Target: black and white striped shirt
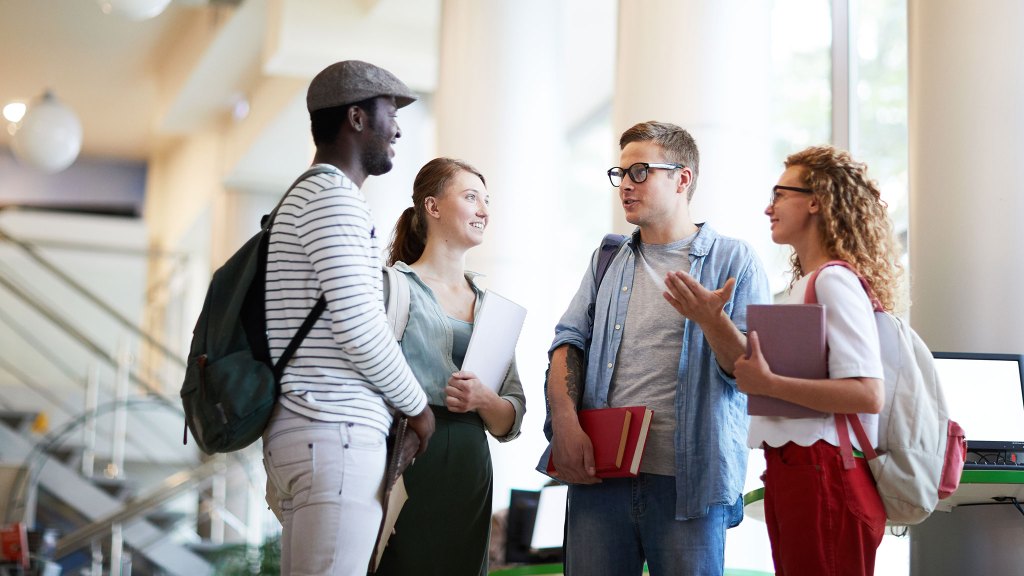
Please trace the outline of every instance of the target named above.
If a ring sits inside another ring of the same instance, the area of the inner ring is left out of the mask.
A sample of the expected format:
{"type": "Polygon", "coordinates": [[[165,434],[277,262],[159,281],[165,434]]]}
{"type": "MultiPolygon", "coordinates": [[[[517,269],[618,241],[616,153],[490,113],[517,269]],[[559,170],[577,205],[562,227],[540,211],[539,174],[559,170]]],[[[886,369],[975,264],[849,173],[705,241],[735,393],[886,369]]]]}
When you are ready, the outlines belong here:
{"type": "Polygon", "coordinates": [[[277,361],[322,292],[327,302],[327,309],[311,330],[284,371],[280,401],[288,409],[321,421],[361,423],[374,426],[387,434],[392,418],[388,403],[404,414],[416,414],[427,406],[426,396],[409,368],[387,322],[383,304],[380,250],[366,199],[352,181],[336,168],[331,172],[310,176],[298,184],[284,201],[277,214],[269,240],[266,286],[267,329],[272,358],[277,361]]]}

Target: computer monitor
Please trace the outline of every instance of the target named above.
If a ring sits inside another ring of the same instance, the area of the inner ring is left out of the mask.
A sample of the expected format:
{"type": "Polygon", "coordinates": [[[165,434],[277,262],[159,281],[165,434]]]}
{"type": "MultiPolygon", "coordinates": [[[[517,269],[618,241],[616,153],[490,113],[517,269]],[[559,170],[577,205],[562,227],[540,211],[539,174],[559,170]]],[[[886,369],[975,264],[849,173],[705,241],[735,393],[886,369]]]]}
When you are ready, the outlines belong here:
{"type": "Polygon", "coordinates": [[[972,451],[1005,451],[1024,452],[1024,355],[1010,354],[947,352],[934,352],[935,365],[949,409],[950,417],[964,428],[968,443],[968,449],[972,451]]]}
{"type": "Polygon", "coordinates": [[[563,557],[562,542],[567,486],[563,485],[544,486],[540,491],[511,490],[510,501],[506,527],[505,561],[510,564],[532,564],[560,562],[563,557]]]}
{"type": "Polygon", "coordinates": [[[519,563],[535,563],[535,559],[531,553],[530,546],[540,494],[538,491],[517,490],[513,489],[510,495],[510,504],[506,521],[505,561],[510,564],[519,563]]]}

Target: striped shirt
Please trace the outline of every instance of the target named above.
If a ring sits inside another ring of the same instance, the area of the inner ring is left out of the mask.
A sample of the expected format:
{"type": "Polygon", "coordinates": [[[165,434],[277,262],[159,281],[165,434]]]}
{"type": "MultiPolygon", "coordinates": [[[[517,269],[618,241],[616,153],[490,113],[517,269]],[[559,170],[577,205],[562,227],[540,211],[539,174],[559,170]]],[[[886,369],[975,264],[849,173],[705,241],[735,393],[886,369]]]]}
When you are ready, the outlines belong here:
{"type": "Polygon", "coordinates": [[[408,366],[386,320],[383,302],[380,249],[366,200],[354,183],[336,168],[322,164],[334,171],[305,178],[286,197],[275,218],[269,241],[266,281],[267,332],[272,359],[276,362],[322,293],[328,305],[285,369],[281,383],[281,404],[290,410],[320,421],[361,423],[388,432],[392,419],[391,406],[404,414],[416,414],[426,407],[427,398],[408,366]]]}

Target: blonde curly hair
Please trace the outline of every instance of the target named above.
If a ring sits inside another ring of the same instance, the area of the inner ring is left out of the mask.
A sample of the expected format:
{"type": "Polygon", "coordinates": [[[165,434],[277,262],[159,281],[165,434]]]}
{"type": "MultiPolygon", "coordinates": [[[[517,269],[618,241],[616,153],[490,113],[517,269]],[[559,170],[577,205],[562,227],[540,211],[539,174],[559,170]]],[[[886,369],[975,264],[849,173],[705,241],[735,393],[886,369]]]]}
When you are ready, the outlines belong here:
{"type": "MultiPolygon", "coordinates": [[[[899,262],[899,246],[887,213],[887,205],[881,198],[877,183],[867,178],[867,164],[854,161],[848,152],[831,146],[815,146],[790,155],[785,160],[785,168],[802,167],[804,181],[821,207],[820,227],[826,251],[830,258],[848,262],[865,278],[886,311],[893,312],[899,299],[899,284],[903,275],[903,267],[899,262]]],[[[790,259],[794,275],[791,285],[808,271],[803,270],[795,252],[790,259]]]]}

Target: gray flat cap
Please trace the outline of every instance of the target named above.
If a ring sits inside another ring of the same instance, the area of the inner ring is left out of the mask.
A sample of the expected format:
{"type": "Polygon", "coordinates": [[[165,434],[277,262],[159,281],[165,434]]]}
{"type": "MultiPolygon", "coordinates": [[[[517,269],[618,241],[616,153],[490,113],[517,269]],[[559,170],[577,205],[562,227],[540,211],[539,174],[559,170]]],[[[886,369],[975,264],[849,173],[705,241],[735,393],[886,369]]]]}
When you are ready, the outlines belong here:
{"type": "Polygon", "coordinates": [[[347,60],[330,65],[315,76],[311,82],[307,92],[307,108],[309,112],[353,103],[380,96],[393,96],[399,109],[417,100],[417,96],[400,80],[388,71],[374,65],[359,60],[347,60]]]}

